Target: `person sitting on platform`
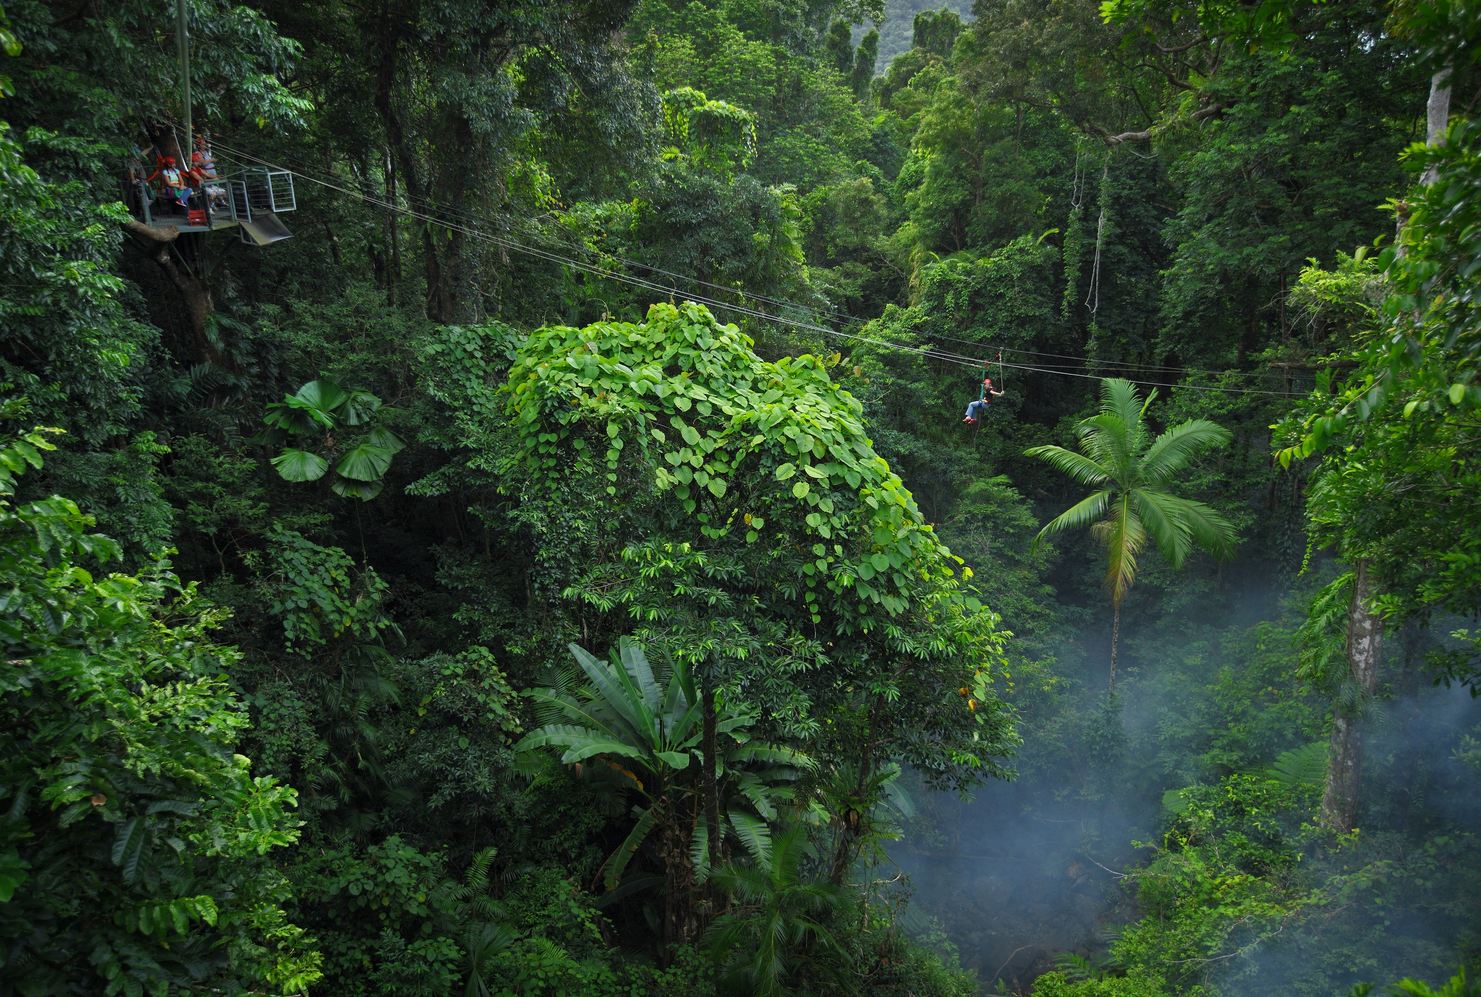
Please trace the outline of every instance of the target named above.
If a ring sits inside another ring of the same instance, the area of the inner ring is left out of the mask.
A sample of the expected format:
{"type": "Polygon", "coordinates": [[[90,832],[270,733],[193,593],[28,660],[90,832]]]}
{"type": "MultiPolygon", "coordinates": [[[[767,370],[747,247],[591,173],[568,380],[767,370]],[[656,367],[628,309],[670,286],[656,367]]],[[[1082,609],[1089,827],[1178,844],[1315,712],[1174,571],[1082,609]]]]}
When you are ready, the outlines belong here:
{"type": "Polygon", "coordinates": [[[174,158],[170,156],[162,156],[154,173],[145,181],[152,184],[158,177],[163,187],[163,193],[174,200],[175,204],[183,211],[188,211],[190,198],[194,193],[193,189],[187,185],[185,175],[176,167],[174,158]]]}

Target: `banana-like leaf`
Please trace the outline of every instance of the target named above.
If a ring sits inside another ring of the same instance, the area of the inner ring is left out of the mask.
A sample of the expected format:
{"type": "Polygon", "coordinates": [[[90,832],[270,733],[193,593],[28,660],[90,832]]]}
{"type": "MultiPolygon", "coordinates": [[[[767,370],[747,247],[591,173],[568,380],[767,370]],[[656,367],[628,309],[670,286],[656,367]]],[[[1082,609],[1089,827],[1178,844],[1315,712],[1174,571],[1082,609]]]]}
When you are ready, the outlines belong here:
{"type": "Polygon", "coordinates": [[[628,835],[604,864],[603,886],[609,890],[616,888],[627,866],[657,823],[657,815],[653,807],[644,810],[628,835]]]}
{"type": "Polygon", "coordinates": [[[647,753],[640,748],[609,737],[603,736],[592,730],[571,725],[550,725],[530,733],[516,745],[516,751],[525,751],[545,746],[566,748],[560,760],[566,764],[573,764],[596,755],[609,754],[645,762],[648,758],[647,753]]]}
{"type": "Polygon", "coordinates": [[[616,669],[607,663],[596,658],[572,642],[568,647],[578,664],[591,682],[605,707],[613,712],[630,730],[630,738],[633,743],[641,743],[649,747],[658,747],[657,727],[652,716],[645,708],[640,696],[624,673],[619,677],[616,669]]]}
{"type": "Polygon", "coordinates": [[[745,738],[734,732],[743,731],[753,725],[758,720],[758,714],[748,713],[721,720],[716,724],[716,733],[721,734],[731,734],[739,740],[745,740],[745,738]]]}
{"type": "Polygon", "coordinates": [[[536,702],[536,715],[540,727],[560,724],[563,717],[610,737],[620,737],[619,733],[601,712],[593,708],[594,704],[576,700],[558,690],[552,689],[535,689],[526,694],[536,702]]]}
{"type": "Polygon", "coordinates": [[[651,666],[641,646],[624,636],[619,643],[620,658],[626,671],[641,694],[644,702],[650,712],[657,712],[661,706],[661,694],[651,666]]]}

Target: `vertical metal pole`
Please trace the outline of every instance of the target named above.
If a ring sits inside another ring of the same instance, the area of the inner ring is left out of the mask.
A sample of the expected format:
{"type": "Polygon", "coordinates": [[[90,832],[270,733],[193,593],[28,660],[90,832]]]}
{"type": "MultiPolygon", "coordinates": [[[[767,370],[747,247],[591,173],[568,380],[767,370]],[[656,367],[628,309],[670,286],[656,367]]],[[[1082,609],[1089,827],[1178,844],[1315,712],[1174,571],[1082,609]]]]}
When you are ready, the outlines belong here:
{"type": "Polygon", "coordinates": [[[189,40],[188,31],[187,0],[176,0],[177,44],[179,52],[182,86],[185,141],[185,148],[180,150],[182,157],[181,169],[183,173],[190,168],[193,149],[189,40]]]}

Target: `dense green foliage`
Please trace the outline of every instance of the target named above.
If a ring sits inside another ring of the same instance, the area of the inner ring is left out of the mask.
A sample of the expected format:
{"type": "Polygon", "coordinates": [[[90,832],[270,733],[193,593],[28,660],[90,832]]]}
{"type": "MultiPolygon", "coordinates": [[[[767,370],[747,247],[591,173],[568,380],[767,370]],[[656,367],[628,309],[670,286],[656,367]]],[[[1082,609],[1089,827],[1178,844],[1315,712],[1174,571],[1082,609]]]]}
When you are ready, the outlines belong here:
{"type": "Polygon", "coordinates": [[[159,4],[66,5],[11,0],[0,22],[0,989],[51,993],[882,994],[1196,995],[1473,992],[1481,958],[1476,790],[1481,751],[1481,482],[1478,478],[1481,14],[1472,2],[1112,0],[1108,2],[783,0],[381,3],[188,0],[193,127],[208,130],[223,174],[266,161],[297,171],[293,238],[265,247],[138,221],[120,200],[127,163],[184,128],[173,23],[159,4]],[[985,373],[995,382],[987,411],[962,424],[985,373]]]}

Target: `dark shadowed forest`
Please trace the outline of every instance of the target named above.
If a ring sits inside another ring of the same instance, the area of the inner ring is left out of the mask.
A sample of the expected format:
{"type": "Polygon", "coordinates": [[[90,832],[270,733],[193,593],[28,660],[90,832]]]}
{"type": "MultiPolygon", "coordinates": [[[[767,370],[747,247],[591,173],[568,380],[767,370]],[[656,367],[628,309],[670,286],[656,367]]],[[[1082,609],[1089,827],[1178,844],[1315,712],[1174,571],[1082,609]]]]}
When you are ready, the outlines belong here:
{"type": "Polygon", "coordinates": [[[1114,997],[1481,995],[1481,125],[1481,4],[1464,0],[734,0],[313,0],[5,0],[0,12],[0,994],[807,995],[1114,997]]]}

